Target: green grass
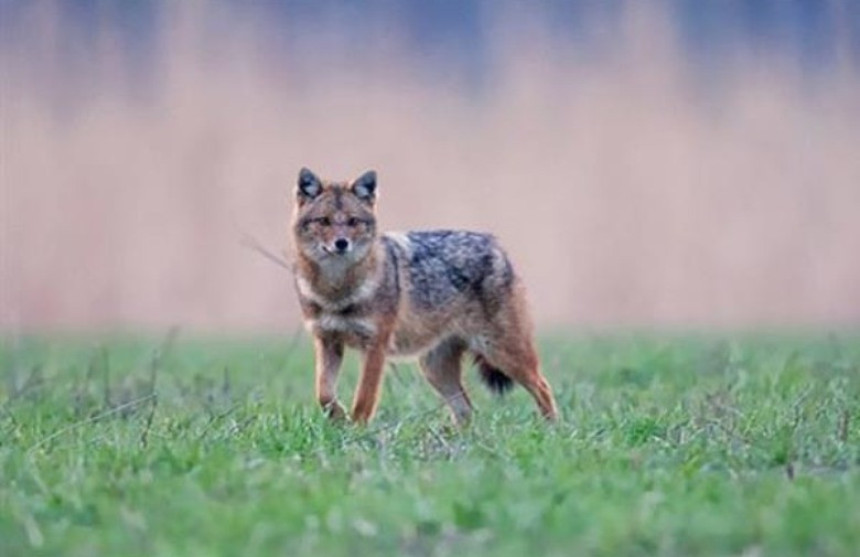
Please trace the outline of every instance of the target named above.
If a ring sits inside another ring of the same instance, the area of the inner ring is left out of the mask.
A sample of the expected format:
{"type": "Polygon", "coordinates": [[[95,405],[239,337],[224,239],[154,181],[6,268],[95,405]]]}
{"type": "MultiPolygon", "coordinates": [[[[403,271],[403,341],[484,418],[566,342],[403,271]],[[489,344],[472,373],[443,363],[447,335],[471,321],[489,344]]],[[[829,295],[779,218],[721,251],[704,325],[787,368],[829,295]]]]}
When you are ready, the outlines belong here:
{"type": "MultiPolygon", "coordinates": [[[[115,338],[99,340],[28,338],[3,344],[0,362],[0,555],[126,556],[149,555],[470,555],[857,555],[860,538],[860,338],[847,334],[828,337],[717,336],[616,336],[545,337],[541,346],[546,374],[555,387],[564,420],[553,428],[541,422],[522,388],[500,401],[489,396],[470,371],[466,379],[478,410],[473,425],[462,433],[450,429],[447,414],[411,363],[387,374],[379,414],[368,428],[330,426],[312,403],[311,351],[305,339],[192,340],[181,337],[167,349],[156,339],[115,338]]],[[[348,403],[357,373],[354,357],[343,372],[340,395],[348,403]]]]}

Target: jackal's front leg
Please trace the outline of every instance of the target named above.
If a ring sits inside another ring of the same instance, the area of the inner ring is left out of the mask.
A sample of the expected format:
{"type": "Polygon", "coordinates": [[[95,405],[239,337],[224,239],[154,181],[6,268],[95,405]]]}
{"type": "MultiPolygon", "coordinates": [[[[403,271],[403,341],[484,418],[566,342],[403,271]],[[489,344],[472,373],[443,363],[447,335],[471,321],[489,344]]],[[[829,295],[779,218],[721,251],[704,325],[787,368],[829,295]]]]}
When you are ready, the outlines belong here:
{"type": "Polygon", "coordinates": [[[316,361],[315,374],[316,392],[317,400],[327,416],[335,420],[343,420],[346,416],[345,411],[337,400],[336,391],[337,380],[344,353],[343,343],[334,339],[315,337],[315,353],[316,361]]]}
{"type": "Polygon", "coordinates": [[[365,424],[370,420],[375,412],[378,401],[384,367],[387,343],[387,337],[375,343],[366,351],[359,383],[355,393],[352,409],[352,418],[355,423],[365,424]]]}

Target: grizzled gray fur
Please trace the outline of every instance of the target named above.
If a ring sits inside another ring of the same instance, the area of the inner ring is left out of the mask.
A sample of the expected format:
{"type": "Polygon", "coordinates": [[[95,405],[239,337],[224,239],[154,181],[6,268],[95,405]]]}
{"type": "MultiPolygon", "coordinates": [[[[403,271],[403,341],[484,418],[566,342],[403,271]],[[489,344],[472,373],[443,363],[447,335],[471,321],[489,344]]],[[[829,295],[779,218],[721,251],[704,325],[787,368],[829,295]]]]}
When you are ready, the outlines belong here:
{"type": "MultiPolygon", "coordinates": [[[[447,304],[464,294],[472,294],[476,299],[486,302],[486,309],[492,312],[492,297],[509,291],[514,278],[512,266],[493,235],[467,231],[438,230],[434,231],[414,231],[406,234],[409,244],[410,255],[400,252],[400,257],[408,257],[407,267],[410,279],[409,297],[414,307],[426,310],[431,310],[447,304]]],[[[384,237],[391,244],[395,243],[384,237]]]]}

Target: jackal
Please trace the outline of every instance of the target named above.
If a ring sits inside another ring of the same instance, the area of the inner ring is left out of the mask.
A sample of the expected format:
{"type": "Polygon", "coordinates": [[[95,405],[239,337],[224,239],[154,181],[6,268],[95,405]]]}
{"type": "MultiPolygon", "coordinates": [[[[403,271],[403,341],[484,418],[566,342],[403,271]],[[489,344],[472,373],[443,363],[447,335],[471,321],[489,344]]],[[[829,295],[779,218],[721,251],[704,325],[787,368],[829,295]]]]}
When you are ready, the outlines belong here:
{"type": "Polygon", "coordinates": [[[428,381],[444,399],[458,425],[468,421],[473,408],[461,381],[461,361],[467,353],[473,356],[483,380],[491,390],[502,394],[516,381],[531,394],[543,416],[554,421],[558,415],[551,388],[541,372],[522,284],[498,241],[492,235],[466,231],[444,230],[378,234],[376,216],[377,183],[375,171],[368,171],[352,183],[323,181],[306,168],[300,169],[292,227],[296,251],[293,273],[305,324],[314,337],[316,364],[316,396],[325,413],[336,420],[346,416],[336,397],[336,384],[345,346],[363,351],[362,371],[351,409],[352,420],[363,424],[372,418],[377,405],[385,361],[388,356],[416,356],[428,381]]]}

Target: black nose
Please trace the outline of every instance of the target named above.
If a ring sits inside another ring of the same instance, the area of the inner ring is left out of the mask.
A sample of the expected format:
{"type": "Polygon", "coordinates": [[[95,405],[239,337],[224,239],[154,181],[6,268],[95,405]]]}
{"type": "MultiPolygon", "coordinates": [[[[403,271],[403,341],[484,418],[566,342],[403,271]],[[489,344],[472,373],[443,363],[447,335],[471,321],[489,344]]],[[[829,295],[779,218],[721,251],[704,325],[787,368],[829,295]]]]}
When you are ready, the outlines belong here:
{"type": "Polygon", "coordinates": [[[340,238],[335,241],[335,247],[338,252],[345,252],[349,246],[349,242],[348,240],[343,238],[340,238]]]}

